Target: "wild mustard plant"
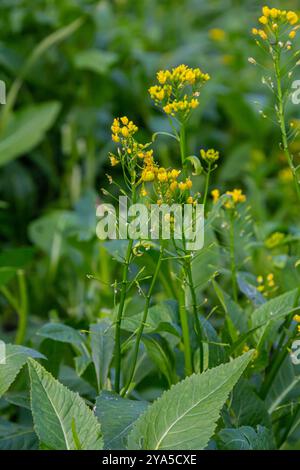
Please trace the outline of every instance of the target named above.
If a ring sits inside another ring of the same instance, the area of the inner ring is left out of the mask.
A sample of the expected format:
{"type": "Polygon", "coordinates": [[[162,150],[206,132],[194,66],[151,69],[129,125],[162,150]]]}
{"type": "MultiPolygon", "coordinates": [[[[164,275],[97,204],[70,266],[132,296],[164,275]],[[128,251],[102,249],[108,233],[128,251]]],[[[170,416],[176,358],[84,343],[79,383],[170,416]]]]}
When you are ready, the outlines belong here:
{"type": "MultiPolygon", "coordinates": [[[[298,15],[293,11],[288,11],[264,6],[262,9],[262,15],[259,19],[260,27],[251,29],[256,39],[257,45],[265,51],[270,56],[273,66],[273,70],[275,81],[275,86],[272,77],[267,78],[263,78],[263,82],[270,88],[275,95],[276,101],[275,111],[281,134],[281,145],[285,155],[294,180],[297,195],[300,202],[300,180],[298,175],[299,165],[295,164],[294,157],[290,151],[289,142],[295,137],[296,133],[292,128],[289,130],[286,117],[286,105],[289,98],[290,84],[285,82],[289,82],[293,75],[293,70],[298,64],[299,51],[294,49],[294,41],[300,26],[298,15]]],[[[256,59],[250,58],[250,63],[257,64],[256,59]]]]}
{"type": "MultiPolygon", "coordinates": [[[[157,83],[149,88],[149,92],[156,105],[167,115],[170,125],[174,133],[173,137],[179,142],[182,168],[184,175],[187,176],[187,171],[188,161],[191,160],[200,170],[201,166],[200,160],[195,156],[189,157],[187,152],[186,131],[186,127],[192,111],[199,106],[200,88],[211,78],[208,74],[203,72],[198,68],[190,68],[185,65],[181,65],[170,70],[162,70],[157,73],[157,83]]],[[[198,339],[200,358],[200,371],[202,371],[204,366],[203,339],[203,333],[198,314],[198,303],[193,279],[192,268],[192,260],[193,254],[188,252],[186,248],[186,241],[183,237],[181,250],[175,245],[176,252],[182,257],[183,263],[182,272],[180,276],[180,284],[184,286],[188,286],[192,300],[192,307],[195,329],[198,339]]],[[[185,291],[180,289],[179,294],[180,317],[183,335],[183,340],[185,359],[185,366],[187,375],[191,374],[193,369],[192,362],[192,355],[190,345],[190,338],[188,322],[188,309],[186,305],[185,291]]],[[[219,157],[217,152],[208,151],[204,156],[208,165],[204,204],[207,196],[210,173],[213,161],[216,161],[219,157]]],[[[186,181],[178,183],[178,189],[183,193],[188,203],[196,203],[195,199],[191,196],[189,192],[192,186],[192,182],[188,177],[186,181]]]]}
{"type": "MultiPolygon", "coordinates": [[[[246,202],[246,196],[241,189],[236,189],[236,188],[231,191],[227,191],[223,197],[223,206],[228,214],[229,218],[229,240],[230,258],[231,270],[232,288],[233,298],[237,304],[238,302],[238,295],[237,272],[236,265],[235,242],[235,219],[239,216],[238,211],[238,206],[242,203],[246,202]]],[[[211,194],[214,205],[218,202],[220,198],[220,192],[217,188],[211,191],[211,194]]]]}

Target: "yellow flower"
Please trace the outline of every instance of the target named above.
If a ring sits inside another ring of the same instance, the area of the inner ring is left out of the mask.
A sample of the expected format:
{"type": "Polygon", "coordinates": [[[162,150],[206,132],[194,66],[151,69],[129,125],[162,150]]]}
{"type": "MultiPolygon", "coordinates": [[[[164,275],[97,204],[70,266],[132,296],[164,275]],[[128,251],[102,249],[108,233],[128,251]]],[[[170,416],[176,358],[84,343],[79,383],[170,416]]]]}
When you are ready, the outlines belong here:
{"type": "Polygon", "coordinates": [[[262,277],[261,275],[257,277],[257,282],[260,284],[264,283],[263,282],[263,275],[262,277]]]}
{"type": "Polygon", "coordinates": [[[299,19],[298,15],[294,12],[293,11],[289,11],[286,15],[286,17],[290,24],[293,25],[297,23],[299,19]]]}
{"type": "Polygon", "coordinates": [[[226,35],[225,31],[222,29],[218,28],[214,28],[210,30],[209,33],[210,38],[215,41],[222,41],[225,39],[226,35]]]}
{"type": "Polygon", "coordinates": [[[147,195],[148,193],[145,188],[142,188],[141,192],[140,193],[142,197],[148,196],[147,195]]]}
{"type": "Polygon", "coordinates": [[[284,233],[279,232],[275,232],[265,240],[265,246],[269,249],[275,248],[277,246],[283,241],[285,237],[284,233]]]}
{"type": "Polygon", "coordinates": [[[211,194],[213,198],[213,203],[217,203],[218,199],[219,201],[220,195],[220,191],[217,189],[215,189],[211,191],[211,194]]]}
{"type": "Polygon", "coordinates": [[[228,208],[232,208],[232,202],[234,206],[235,205],[239,203],[242,203],[246,201],[246,196],[243,194],[241,189],[235,189],[232,191],[227,191],[226,193],[229,197],[230,195],[231,200],[226,203],[225,202],[225,207],[228,208]]]}
{"type": "Polygon", "coordinates": [[[164,168],[160,168],[158,171],[157,175],[157,179],[161,182],[166,182],[168,179],[168,175],[165,169],[164,168]]]}
{"type": "Polygon", "coordinates": [[[268,22],[268,18],[264,16],[263,16],[259,18],[259,22],[264,25],[266,25],[268,22]]]}
{"type": "Polygon", "coordinates": [[[193,197],[189,196],[191,197],[188,197],[186,202],[188,203],[186,204],[193,204],[194,202],[193,197]]]}
{"type": "Polygon", "coordinates": [[[146,168],[147,169],[143,170],[142,175],[141,177],[143,181],[147,182],[151,182],[154,181],[155,177],[154,171],[150,170],[146,168]]]}
{"type": "Polygon", "coordinates": [[[215,149],[210,149],[206,151],[203,149],[201,149],[200,152],[201,156],[205,161],[209,163],[213,163],[219,159],[219,152],[214,150],[215,149]]]}
{"type": "Polygon", "coordinates": [[[116,166],[119,162],[119,161],[114,155],[110,155],[109,159],[110,157],[111,166],[116,166]]]}
{"type": "Polygon", "coordinates": [[[294,30],[292,30],[289,34],[289,38],[292,39],[294,39],[296,35],[296,31],[294,30]]]}
{"type": "Polygon", "coordinates": [[[178,182],[177,181],[173,181],[170,185],[169,187],[171,192],[173,192],[177,189],[178,185],[178,182]]]}
{"type": "Polygon", "coordinates": [[[266,33],[264,32],[266,31],[260,30],[259,29],[258,33],[260,37],[264,40],[268,40],[266,39],[268,38],[266,33]]]}
{"type": "Polygon", "coordinates": [[[129,121],[127,117],[125,116],[124,115],[121,119],[122,124],[127,125],[129,121]]]}
{"type": "Polygon", "coordinates": [[[244,353],[248,352],[250,350],[249,346],[245,344],[242,351],[244,353]]]}
{"type": "Polygon", "coordinates": [[[179,186],[180,191],[185,191],[187,188],[187,184],[183,182],[180,182],[178,186],[179,186]]]}
{"type": "Polygon", "coordinates": [[[262,12],[265,17],[269,17],[271,13],[271,11],[268,6],[264,6],[262,9],[262,12]]]}
{"type": "Polygon", "coordinates": [[[186,181],[186,185],[188,189],[191,189],[193,185],[193,184],[190,178],[187,178],[186,181]]]}
{"type": "Polygon", "coordinates": [[[171,169],[173,170],[169,171],[168,176],[171,179],[175,179],[173,180],[177,179],[181,172],[181,170],[171,169]]]}
{"type": "Polygon", "coordinates": [[[299,314],[295,314],[297,315],[294,315],[293,320],[298,323],[300,323],[300,315],[299,314]]]}
{"type": "Polygon", "coordinates": [[[254,35],[258,35],[258,29],[256,28],[252,28],[252,34],[254,35]]]}
{"type": "Polygon", "coordinates": [[[270,287],[274,287],[275,283],[274,280],[274,276],[271,272],[267,277],[268,285],[270,287]]]}
{"type": "Polygon", "coordinates": [[[127,138],[129,135],[129,131],[127,127],[123,127],[121,130],[123,137],[127,138]]]}

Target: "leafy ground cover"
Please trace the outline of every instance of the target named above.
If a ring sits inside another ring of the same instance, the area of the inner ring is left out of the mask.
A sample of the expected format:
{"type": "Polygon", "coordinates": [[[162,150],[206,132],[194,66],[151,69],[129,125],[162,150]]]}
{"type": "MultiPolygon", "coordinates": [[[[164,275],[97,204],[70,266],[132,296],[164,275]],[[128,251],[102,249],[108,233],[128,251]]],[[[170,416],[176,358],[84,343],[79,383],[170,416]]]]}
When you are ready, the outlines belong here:
{"type": "Polygon", "coordinates": [[[0,230],[2,245],[0,256],[0,345],[6,356],[0,365],[0,449],[66,449],[249,450],[300,449],[299,280],[300,259],[299,240],[299,108],[296,83],[299,62],[297,2],[286,1],[286,10],[264,7],[259,2],[175,0],[62,1],[2,0],[1,5],[0,77],[6,84],[6,105],[2,105],[0,127],[0,230]],[[189,205],[194,212],[201,203],[205,212],[204,245],[200,250],[189,249],[185,239],[98,240],[96,208],[102,203],[113,203],[119,195],[126,195],[130,202],[189,205]]]}

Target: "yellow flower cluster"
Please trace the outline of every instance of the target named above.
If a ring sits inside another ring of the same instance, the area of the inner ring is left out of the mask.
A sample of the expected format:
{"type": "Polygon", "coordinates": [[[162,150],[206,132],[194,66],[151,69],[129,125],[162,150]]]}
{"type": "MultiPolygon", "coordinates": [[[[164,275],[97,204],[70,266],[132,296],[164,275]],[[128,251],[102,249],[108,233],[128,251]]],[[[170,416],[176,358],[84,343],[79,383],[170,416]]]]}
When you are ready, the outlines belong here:
{"type": "Polygon", "coordinates": [[[112,140],[115,142],[122,142],[122,140],[127,140],[130,138],[137,132],[138,128],[136,125],[125,116],[124,116],[120,118],[115,118],[111,127],[112,135],[112,140]]]}
{"type": "Polygon", "coordinates": [[[300,316],[299,314],[295,314],[297,315],[294,315],[293,319],[297,324],[298,322],[297,329],[298,333],[300,333],[300,316]]]}
{"type": "Polygon", "coordinates": [[[280,10],[275,8],[270,8],[267,6],[262,7],[262,15],[259,19],[259,21],[264,27],[264,29],[253,28],[252,33],[256,36],[260,36],[261,39],[265,40],[277,38],[279,33],[282,26],[293,26],[293,30],[289,30],[289,39],[294,39],[297,32],[298,26],[294,27],[299,22],[299,18],[297,14],[293,11],[280,10]]]}
{"type": "Polygon", "coordinates": [[[210,149],[206,151],[204,149],[200,149],[200,154],[204,161],[205,161],[208,163],[212,163],[216,162],[219,158],[219,152],[213,149],[210,149]]]}
{"type": "Polygon", "coordinates": [[[276,289],[276,287],[273,273],[269,273],[265,278],[261,275],[257,277],[257,284],[258,282],[257,290],[262,293],[267,297],[269,295],[276,289]]]}
{"type": "Polygon", "coordinates": [[[173,116],[177,115],[186,116],[191,110],[196,108],[199,104],[199,100],[197,98],[200,86],[210,79],[209,75],[203,72],[198,68],[190,68],[185,65],[181,65],[171,70],[162,70],[157,73],[157,78],[158,84],[154,85],[149,88],[150,97],[155,101],[155,104],[159,106],[164,110],[166,114],[173,116]],[[187,87],[191,87],[190,91],[186,92],[187,87]]]}
{"type": "Polygon", "coordinates": [[[215,189],[211,191],[211,195],[213,199],[213,202],[214,204],[217,203],[220,198],[220,191],[217,189],[215,189]]]}
{"type": "Polygon", "coordinates": [[[285,236],[285,234],[281,232],[274,232],[271,236],[267,238],[265,242],[265,246],[269,249],[275,248],[277,246],[284,240],[285,236]]]}
{"type": "Polygon", "coordinates": [[[243,194],[241,189],[235,189],[232,191],[228,191],[227,190],[226,195],[230,196],[231,200],[225,203],[225,207],[228,208],[232,208],[232,202],[234,206],[240,203],[242,203],[246,201],[246,196],[243,194]]]}
{"type": "MultiPolygon", "coordinates": [[[[242,203],[246,201],[246,197],[243,193],[241,189],[235,189],[232,191],[227,191],[225,195],[230,196],[229,200],[228,200],[224,203],[224,207],[228,209],[230,209],[234,208],[237,204],[242,203]]],[[[217,189],[215,189],[211,191],[211,195],[213,199],[213,203],[217,203],[220,198],[220,191],[217,189]]]]}

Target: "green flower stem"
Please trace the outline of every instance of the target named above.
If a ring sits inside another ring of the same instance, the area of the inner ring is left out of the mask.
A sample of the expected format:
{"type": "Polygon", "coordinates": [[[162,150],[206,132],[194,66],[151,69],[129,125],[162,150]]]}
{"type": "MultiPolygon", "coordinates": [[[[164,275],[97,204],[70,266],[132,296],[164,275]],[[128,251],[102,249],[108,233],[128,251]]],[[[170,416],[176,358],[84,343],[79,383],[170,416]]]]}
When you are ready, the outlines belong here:
{"type": "MultiPolygon", "coordinates": [[[[185,372],[186,376],[193,374],[192,357],[189,328],[188,319],[188,314],[185,303],[185,295],[184,290],[180,284],[178,291],[179,313],[181,327],[182,331],[182,335],[184,352],[185,372]]],[[[182,279],[183,284],[184,279],[182,279]]],[[[184,276],[181,277],[184,278],[184,276]]]]}
{"type": "Polygon", "coordinates": [[[186,173],[186,132],[184,124],[182,122],[180,130],[180,147],[181,161],[184,173],[185,175],[186,173]]]}
{"type": "Polygon", "coordinates": [[[157,262],[155,271],[153,275],[151,283],[146,296],[146,300],[142,320],[139,329],[138,328],[135,344],[132,363],[127,383],[121,392],[121,396],[125,396],[127,392],[131,385],[135,373],[138,356],[141,339],[143,332],[147,319],[150,303],[152,295],[159,273],[161,265],[163,255],[164,247],[161,241],[161,246],[158,260],[157,262]]]}
{"type": "Polygon", "coordinates": [[[286,125],[285,120],[284,106],[282,85],[281,78],[281,51],[278,45],[275,52],[274,63],[275,71],[277,86],[277,116],[279,121],[282,139],[282,143],[284,152],[286,156],[288,163],[292,173],[297,195],[300,203],[300,188],[296,173],[297,173],[293,163],[293,159],[289,149],[288,142],[286,125]]]}
{"type": "MultiPolygon", "coordinates": [[[[120,299],[115,328],[115,389],[116,393],[120,393],[120,386],[121,364],[121,325],[127,292],[128,276],[130,262],[132,253],[133,243],[133,239],[129,239],[128,245],[123,266],[122,281],[120,299]]],[[[136,196],[135,178],[135,174],[132,174],[132,200],[134,204],[136,196]]]]}
{"type": "Polygon", "coordinates": [[[230,234],[229,232],[230,240],[230,257],[231,267],[232,285],[232,289],[233,297],[235,302],[238,303],[238,294],[237,279],[236,268],[235,251],[235,247],[234,226],[234,215],[233,210],[231,210],[230,217],[230,234]]]}
{"type": "Polygon", "coordinates": [[[192,307],[194,319],[195,329],[197,335],[199,346],[199,369],[202,373],[204,369],[204,360],[203,337],[203,332],[201,323],[198,316],[197,301],[196,294],[193,282],[190,256],[185,263],[185,269],[189,283],[189,286],[192,299],[192,307]]]}
{"type": "Polygon", "coordinates": [[[116,393],[119,393],[120,389],[121,359],[121,324],[126,297],[127,290],[128,276],[129,267],[133,244],[133,240],[130,238],[128,245],[125,260],[123,267],[122,282],[121,292],[119,306],[116,320],[115,331],[115,389],[116,393]]]}
{"type": "Polygon", "coordinates": [[[207,200],[209,187],[210,179],[211,167],[211,163],[208,164],[208,169],[207,171],[205,185],[203,201],[204,209],[204,213],[205,211],[207,200]]]}
{"type": "Polygon", "coordinates": [[[25,274],[23,270],[18,270],[17,274],[18,280],[20,300],[20,307],[18,311],[19,316],[19,320],[16,338],[16,344],[23,344],[25,339],[28,317],[28,301],[27,290],[26,285],[25,274]]]}

